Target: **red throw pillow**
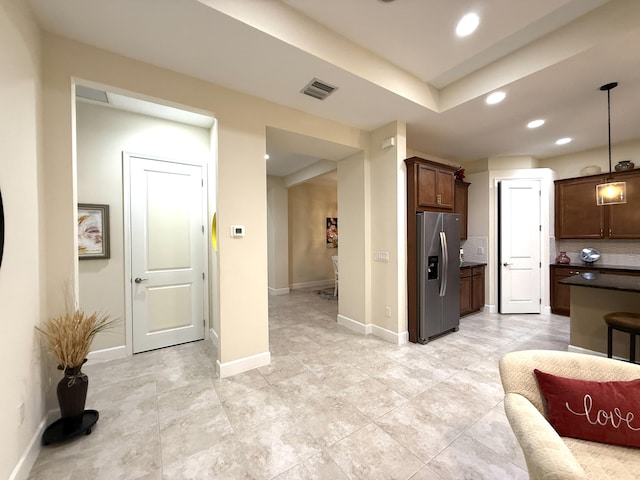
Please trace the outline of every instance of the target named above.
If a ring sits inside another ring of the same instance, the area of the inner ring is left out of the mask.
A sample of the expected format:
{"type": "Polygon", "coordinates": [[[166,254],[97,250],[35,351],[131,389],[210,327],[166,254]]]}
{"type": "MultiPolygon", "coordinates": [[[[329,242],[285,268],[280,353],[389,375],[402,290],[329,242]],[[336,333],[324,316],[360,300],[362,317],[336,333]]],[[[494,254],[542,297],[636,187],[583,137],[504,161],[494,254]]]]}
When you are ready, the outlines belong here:
{"type": "Polygon", "coordinates": [[[550,423],[560,436],[570,437],[604,443],[632,447],[640,447],[640,380],[599,382],[560,377],[534,369],[534,372],[546,403],[547,416],[550,423]]]}

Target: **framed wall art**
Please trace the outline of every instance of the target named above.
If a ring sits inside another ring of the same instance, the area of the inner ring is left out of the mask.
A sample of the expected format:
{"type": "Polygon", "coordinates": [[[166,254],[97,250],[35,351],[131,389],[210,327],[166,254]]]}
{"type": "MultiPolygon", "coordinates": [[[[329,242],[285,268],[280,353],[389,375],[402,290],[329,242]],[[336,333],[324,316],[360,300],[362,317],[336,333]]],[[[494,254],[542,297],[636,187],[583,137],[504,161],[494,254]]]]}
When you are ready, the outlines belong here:
{"type": "Polygon", "coordinates": [[[110,258],[109,238],[109,206],[105,204],[78,204],[78,254],[80,260],[87,259],[106,259],[110,258]]]}
{"type": "Polygon", "coordinates": [[[334,217],[326,217],[326,244],[327,248],[338,248],[338,218],[334,217]]]}

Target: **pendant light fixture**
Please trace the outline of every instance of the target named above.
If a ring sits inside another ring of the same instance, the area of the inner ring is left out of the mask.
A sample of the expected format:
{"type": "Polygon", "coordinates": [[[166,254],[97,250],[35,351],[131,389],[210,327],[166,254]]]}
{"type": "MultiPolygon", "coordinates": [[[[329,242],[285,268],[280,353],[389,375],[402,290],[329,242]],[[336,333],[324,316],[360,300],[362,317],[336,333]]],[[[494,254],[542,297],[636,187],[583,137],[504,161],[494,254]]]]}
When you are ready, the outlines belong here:
{"type": "MultiPolygon", "coordinates": [[[[613,182],[611,177],[607,177],[606,183],[596,185],[596,200],[598,206],[620,204],[627,203],[626,192],[626,182],[613,182]]],[[[608,150],[609,174],[611,174],[611,126],[610,103],[610,90],[618,86],[618,82],[613,82],[601,86],[599,90],[607,92],[608,122],[608,150]]]]}

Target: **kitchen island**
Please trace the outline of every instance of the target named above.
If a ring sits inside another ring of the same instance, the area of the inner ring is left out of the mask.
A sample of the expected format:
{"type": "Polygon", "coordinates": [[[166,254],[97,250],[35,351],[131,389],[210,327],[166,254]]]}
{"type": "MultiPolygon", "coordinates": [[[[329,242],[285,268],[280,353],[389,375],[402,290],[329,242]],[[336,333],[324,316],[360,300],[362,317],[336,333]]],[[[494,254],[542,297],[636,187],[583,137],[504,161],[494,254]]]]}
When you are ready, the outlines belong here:
{"type": "MultiPolygon", "coordinates": [[[[569,350],[588,353],[607,354],[607,327],[603,318],[605,314],[618,311],[635,312],[640,313],[640,277],[627,275],[604,274],[585,272],[578,275],[574,275],[561,280],[560,283],[570,285],[571,289],[570,333],[569,350]]],[[[613,356],[628,360],[629,350],[629,335],[618,331],[613,331],[613,356]]]]}

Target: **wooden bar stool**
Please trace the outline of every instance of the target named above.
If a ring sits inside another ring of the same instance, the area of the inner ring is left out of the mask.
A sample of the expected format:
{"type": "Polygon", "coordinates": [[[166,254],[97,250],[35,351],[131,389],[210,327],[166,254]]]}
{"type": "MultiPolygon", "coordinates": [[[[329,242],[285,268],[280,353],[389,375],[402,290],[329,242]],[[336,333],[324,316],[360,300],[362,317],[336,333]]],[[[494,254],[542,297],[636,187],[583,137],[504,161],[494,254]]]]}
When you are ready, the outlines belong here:
{"type": "Polygon", "coordinates": [[[635,363],[636,340],[636,335],[640,335],[640,313],[620,312],[614,312],[603,315],[608,328],[607,345],[607,354],[609,358],[612,358],[612,330],[617,330],[628,333],[630,336],[630,355],[629,360],[631,363],[635,363]]]}

